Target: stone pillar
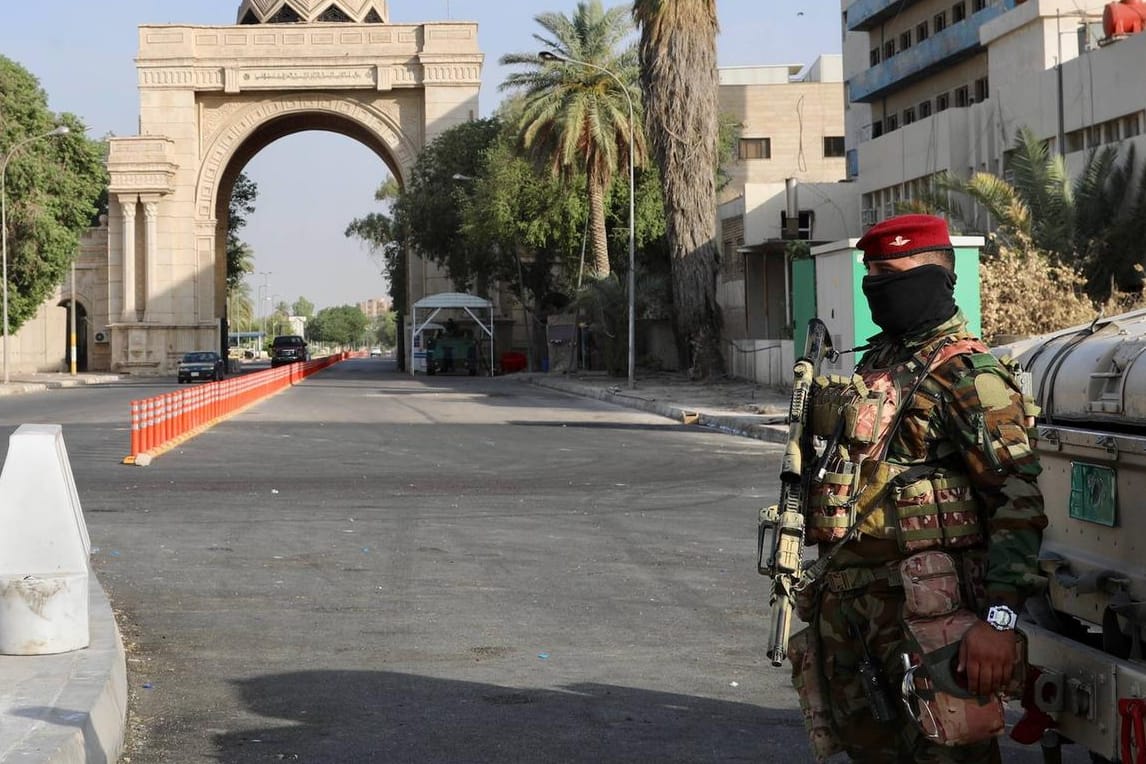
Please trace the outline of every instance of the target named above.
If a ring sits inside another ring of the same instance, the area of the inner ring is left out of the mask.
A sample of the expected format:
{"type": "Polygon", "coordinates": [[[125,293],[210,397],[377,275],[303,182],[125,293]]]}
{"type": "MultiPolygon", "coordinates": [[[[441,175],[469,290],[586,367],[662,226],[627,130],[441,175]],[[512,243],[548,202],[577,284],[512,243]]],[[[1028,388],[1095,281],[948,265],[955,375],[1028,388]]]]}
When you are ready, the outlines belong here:
{"type": "Polygon", "coordinates": [[[158,205],[158,197],[150,196],[140,196],[143,204],[145,222],[144,237],[145,260],[146,266],[144,304],[146,321],[158,321],[159,307],[157,278],[158,264],[158,231],[157,227],[158,205]]]}
{"type": "Polygon", "coordinates": [[[123,306],[122,322],[133,323],[137,321],[136,304],[136,206],[138,202],[138,196],[134,194],[119,195],[123,218],[122,252],[123,306]]]}

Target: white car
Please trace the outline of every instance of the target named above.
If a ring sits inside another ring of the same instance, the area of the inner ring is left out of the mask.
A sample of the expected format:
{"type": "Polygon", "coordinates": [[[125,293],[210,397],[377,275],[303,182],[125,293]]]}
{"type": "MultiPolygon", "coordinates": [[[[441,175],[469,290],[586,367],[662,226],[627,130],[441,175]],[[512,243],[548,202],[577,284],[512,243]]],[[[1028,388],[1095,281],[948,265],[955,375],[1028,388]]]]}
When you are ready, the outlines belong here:
{"type": "Polygon", "coordinates": [[[372,347],[370,350],[370,357],[380,357],[384,354],[380,347],[372,347]]]}

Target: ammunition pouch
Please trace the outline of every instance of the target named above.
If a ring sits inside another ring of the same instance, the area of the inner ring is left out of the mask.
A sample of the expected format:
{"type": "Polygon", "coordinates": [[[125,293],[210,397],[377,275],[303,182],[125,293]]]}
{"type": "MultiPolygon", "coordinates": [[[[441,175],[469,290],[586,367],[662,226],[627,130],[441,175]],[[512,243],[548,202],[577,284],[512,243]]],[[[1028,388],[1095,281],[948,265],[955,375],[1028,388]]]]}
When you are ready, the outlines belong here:
{"type": "Polygon", "coordinates": [[[809,627],[792,635],[788,643],[788,656],[792,663],[792,681],[797,693],[806,729],[814,755],[819,762],[843,750],[842,743],[835,734],[831,718],[831,706],[821,676],[820,650],[814,629],[809,627]]]}
{"type": "Polygon", "coordinates": [[[896,536],[900,549],[907,554],[938,548],[955,550],[984,545],[985,539],[978,502],[974,495],[968,477],[938,470],[933,474],[903,486],[896,486],[892,492],[896,536]]]}
{"type": "Polygon", "coordinates": [[[834,435],[842,419],[841,443],[854,446],[862,446],[876,443],[891,420],[886,393],[871,390],[859,375],[848,377],[831,375],[818,377],[813,382],[813,403],[810,419],[812,434],[827,438],[834,435]]]}
{"type": "Polygon", "coordinates": [[[905,672],[901,687],[902,701],[908,716],[922,734],[935,743],[947,746],[962,746],[984,741],[1001,734],[1005,726],[1003,696],[1021,697],[1026,671],[1026,639],[1020,634],[1012,679],[1003,693],[987,697],[975,696],[960,684],[955,673],[962,638],[979,620],[974,613],[963,606],[957,563],[951,555],[937,551],[927,551],[912,556],[900,563],[900,573],[904,588],[905,672]]]}

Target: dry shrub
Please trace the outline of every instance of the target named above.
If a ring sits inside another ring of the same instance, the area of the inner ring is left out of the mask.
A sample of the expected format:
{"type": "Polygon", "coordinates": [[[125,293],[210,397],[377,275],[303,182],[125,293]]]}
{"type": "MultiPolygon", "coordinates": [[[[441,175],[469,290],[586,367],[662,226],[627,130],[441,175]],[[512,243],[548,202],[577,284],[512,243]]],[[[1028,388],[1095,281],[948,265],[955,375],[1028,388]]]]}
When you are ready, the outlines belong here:
{"type": "Polygon", "coordinates": [[[984,258],[980,265],[981,320],[983,337],[989,342],[1001,335],[1036,335],[1090,322],[1100,311],[1084,292],[1086,280],[1071,268],[1053,263],[1046,254],[1034,249],[1021,250],[999,245],[996,252],[984,258]]]}

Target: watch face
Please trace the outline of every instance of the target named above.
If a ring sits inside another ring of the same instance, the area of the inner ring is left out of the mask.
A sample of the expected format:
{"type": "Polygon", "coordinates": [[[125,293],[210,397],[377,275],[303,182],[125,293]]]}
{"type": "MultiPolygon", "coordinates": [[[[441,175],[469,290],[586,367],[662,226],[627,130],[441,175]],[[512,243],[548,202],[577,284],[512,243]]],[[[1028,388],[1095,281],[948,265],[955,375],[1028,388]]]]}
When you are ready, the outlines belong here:
{"type": "Polygon", "coordinates": [[[1014,629],[1017,623],[1017,615],[1013,610],[1006,606],[993,606],[989,609],[986,621],[990,625],[996,629],[1001,631],[1014,629]]]}

